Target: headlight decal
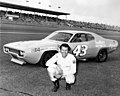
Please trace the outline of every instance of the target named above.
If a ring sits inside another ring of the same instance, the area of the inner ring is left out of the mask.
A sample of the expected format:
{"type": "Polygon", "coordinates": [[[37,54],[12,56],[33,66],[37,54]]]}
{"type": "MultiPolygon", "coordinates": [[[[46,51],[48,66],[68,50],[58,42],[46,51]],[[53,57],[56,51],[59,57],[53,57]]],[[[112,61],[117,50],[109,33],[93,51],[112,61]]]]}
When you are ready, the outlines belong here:
{"type": "Polygon", "coordinates": [[[9,48],[5,47],[4,46],[4,50],[7,54],[9,52],[9,48]]]}
{"type": "Polygon", "coordinates": [[[19,56],[24,56],[25,52],[23,51],[19,51],[19,56]]]}

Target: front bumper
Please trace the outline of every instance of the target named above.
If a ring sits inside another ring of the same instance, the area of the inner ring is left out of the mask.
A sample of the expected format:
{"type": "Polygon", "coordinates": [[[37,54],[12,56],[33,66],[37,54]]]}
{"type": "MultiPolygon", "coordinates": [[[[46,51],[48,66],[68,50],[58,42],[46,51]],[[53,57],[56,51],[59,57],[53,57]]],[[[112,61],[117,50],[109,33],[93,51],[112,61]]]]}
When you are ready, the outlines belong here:
{"type": "MultiPolygon", "coordinates": [[[[9,54],[11,57],[11,61],[15,63],[17,63],[21,65],[26,64],[25,60],[24,62],[25,54],[23,54],[19,53],[22,51],[14,49],[6,47],[3,47],[3,49],[4,53],[9,54]]],[[[22,52],[24,53],[23,50],[22,52]]]]}
{"type": "Polygon", "coordinates": [[[27,63],[23,60],[18,59],[14,58],[12,58],[11,60],[12,62],[22,65],[27,63]]]}

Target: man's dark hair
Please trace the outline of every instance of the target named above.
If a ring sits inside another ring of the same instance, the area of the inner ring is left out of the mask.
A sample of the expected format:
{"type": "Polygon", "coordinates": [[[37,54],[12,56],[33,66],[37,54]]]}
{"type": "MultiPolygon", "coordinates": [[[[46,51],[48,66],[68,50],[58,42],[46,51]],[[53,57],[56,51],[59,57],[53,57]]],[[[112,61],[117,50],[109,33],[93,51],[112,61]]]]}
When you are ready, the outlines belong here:
{"type": "Polygon", "coordinates": [[[65,43],[64,43],[60,45],[60,51],[62,47],[67,47],[69,52],[71,49],[69,45],[65,43]]]}

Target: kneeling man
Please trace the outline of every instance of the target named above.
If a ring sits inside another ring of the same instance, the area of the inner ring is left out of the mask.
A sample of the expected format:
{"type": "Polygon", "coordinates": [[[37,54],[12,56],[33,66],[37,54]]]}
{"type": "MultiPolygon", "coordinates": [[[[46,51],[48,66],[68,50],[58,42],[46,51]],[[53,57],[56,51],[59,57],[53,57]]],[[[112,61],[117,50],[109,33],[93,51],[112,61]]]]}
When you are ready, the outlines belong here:
{"type": "Polygon", "coordinates": [[[54,85],[53,89],[51,90],[54,92],[56,92],[59,88],[59,79],[61,78],[65,78],[66,84],[66,90],[70,90],[71,88],[71,83],[72,85],[75,81],[75,77],[74,75],[76,72],[76,57],[75,59],[74,55],[70,54],[69,52],[71,49],[69,45],[67,44],[62,44],[60,47],[60,52],[56,54],[46,62],[46,66],[48,66],[48,68],[47,68],[50,78],[54,85]]]}

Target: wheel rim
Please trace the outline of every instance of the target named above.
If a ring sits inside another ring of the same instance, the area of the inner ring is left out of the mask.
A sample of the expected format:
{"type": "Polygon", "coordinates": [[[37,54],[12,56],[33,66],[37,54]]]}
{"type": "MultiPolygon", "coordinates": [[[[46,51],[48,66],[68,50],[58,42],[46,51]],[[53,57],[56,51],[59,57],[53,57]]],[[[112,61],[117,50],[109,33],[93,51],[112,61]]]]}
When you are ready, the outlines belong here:
{"type": "Polygon", "coordinates": [[[107,57],[107,56],[106,52],[102,50],[99,54],[99,61],[105,61],[107,57]]]}

